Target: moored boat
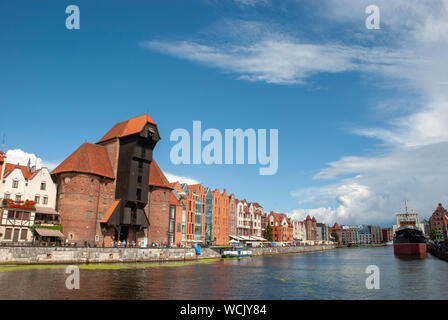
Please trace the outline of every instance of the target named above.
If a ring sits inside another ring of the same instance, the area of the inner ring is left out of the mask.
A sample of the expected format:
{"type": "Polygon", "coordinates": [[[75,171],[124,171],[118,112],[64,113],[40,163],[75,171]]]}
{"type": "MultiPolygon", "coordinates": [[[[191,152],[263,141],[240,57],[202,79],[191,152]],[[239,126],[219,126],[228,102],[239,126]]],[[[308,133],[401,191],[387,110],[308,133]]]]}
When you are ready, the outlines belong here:
{"type": "Polygon", "coordinates": [[[426,258],[427,254],[427,248],[426,239],[421,227],[418,214],[413,212],[409,213],[407,209],[406,199],[405,202],[405,213],[396,213],[396,224],[394,227],[394,238],[393,240],[394,254],[399,257],[420,258],[426,258]]]}
{"type": "Polygon", "coordinates": [[[238,246],[239,247],[235,246],[236,247],[233,247],[229,250],[224,250],[222,254],[222,258],[236,258],[251,257],[253,252],[246,247],[238,246]]]}

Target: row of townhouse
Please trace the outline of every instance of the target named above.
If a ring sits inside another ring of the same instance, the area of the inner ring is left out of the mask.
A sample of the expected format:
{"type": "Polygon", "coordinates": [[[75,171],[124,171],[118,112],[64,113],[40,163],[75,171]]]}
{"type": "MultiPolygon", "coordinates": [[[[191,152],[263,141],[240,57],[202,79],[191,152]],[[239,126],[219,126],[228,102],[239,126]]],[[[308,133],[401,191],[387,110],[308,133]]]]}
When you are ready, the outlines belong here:
{"type": "Polygon", "coordinates": [[[226,245],[231,241],[263,241],[268,223],[273,230],[273,240],[284,242],[324,240],[329,239],[327,227],[309,216],[303,221],[293,221],[284,214],[272,212],[267,213],[259,203],[240,200],[225,190],[212,189],[201,184],[190,185],[177,182],[169,182],[153,157],[153,150],[160,139],[157,123],[147,114],[115,124],[97,143],[83,143],[51,172],[46,168],[8,164],[4,153],[0,153],[0,171],[1,175],[0,192],[2,199],[0,230],[0,242],[20,243],[31,242],[37,237],[41,240],[48,238],[70,245],[106,246],[127,245],[145,246],[152,245],[189,246],[195,243],[226,245]]]}
{"type": "Polygon", "coordinates": [[[357,226],[343,225],[341,228],[336,222],[333,227],[330,228],[330,232],[338,234],[338,243],[343,245],[362,244],[378,244],[391,241],[393,237],[392,232],[392,228],[382,228],[378,226],[370,225],[363,225],[357,226]]]}

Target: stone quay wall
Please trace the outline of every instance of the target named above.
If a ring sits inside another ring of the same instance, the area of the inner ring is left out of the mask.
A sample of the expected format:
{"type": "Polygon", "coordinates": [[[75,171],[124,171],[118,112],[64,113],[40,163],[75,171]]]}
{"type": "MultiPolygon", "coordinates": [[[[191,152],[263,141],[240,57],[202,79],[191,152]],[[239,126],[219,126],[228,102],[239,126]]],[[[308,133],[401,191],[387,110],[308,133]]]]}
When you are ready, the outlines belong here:
{"type": "MultiPolygon", "coordinates": [[[[193,248],[184,249],[156,248],[91,248],[57,247],[0,247],[0,264],[76,264],[99,263],[126,263],[149,262],[180,261],[221,258],[220,250],[209,248],[202,248],[202,253],[198,256],[193,248]]],[[[315,245],[317,246],[288,247],[251,248],[254,256],[280,254],[320,251],[334,249],[335,246],[315,245]]]]}

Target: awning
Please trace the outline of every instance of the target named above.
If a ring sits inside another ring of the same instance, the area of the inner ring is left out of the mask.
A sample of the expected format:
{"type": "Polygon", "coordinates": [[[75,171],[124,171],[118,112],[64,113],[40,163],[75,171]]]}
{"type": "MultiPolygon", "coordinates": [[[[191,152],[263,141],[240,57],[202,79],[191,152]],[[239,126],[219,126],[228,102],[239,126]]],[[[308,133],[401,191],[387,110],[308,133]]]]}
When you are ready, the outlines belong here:
{"type": "Polygon", "coordinates": [[[39,234],[41,236],[50,237],[54,237],[65,238],[64,234],[63,234],[58,230],[42,228],[35,228],[35,232],[39,234]]]}
{"type": "Polygon", "coordinates": [[[42,207],[36,206],[36,213],[39,214],[60,215],[59,214],[55,209],[47,207],[42,207]]]}

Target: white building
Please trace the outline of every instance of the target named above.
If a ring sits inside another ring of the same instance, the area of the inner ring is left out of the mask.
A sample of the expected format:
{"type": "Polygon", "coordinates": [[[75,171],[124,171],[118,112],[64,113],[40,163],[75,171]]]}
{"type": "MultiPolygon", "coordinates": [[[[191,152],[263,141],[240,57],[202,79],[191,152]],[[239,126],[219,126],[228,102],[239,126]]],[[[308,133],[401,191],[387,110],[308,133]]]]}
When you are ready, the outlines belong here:
{"type": "Polygon", "coordinates": [[[0,234],[0,242],[7,243],[25,243],[30,242],[34,239],[29,229],[36,223],[40,225],[59,223],[59,215],[55,209],[57,193],[57,186],[52,180],[48,169],[44,167],[36,170],[36,167],[18,165],[14,164],[6,163],[1,185],[0,187],[1,209],[0,234]]]}
{"type": "Polygon", "coordinates": [[[305,223],[302,221],[293,220],[292,222],[293,224],[293,239],[296,241],[305,241],[306,239],[306,232],[305,223]]]}

